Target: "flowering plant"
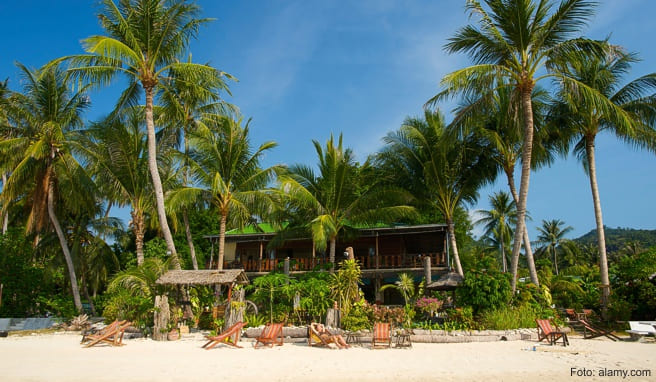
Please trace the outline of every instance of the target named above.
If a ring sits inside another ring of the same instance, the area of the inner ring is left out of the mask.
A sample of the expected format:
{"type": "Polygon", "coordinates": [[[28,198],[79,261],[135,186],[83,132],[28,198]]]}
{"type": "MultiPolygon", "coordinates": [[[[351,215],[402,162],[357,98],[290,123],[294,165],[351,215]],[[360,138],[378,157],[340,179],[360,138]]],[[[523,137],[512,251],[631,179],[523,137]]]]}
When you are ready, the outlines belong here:
{"type": "Polygon", "coordinates": [[[426,297],[422,297],[416,301],[416,307],[421,311],[428,315],[432,316],[434,312],[438,310],[442,307],[443,301],[436,299],[438,298],[426,297]]]}

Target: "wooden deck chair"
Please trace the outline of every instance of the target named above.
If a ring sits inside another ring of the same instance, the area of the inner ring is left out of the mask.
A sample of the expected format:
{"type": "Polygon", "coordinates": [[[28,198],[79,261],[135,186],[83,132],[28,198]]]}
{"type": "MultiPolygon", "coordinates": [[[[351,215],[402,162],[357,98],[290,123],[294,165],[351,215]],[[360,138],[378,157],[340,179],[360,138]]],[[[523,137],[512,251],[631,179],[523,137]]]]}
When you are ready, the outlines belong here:
{"type": "Polygon", "coordinates": [[[80,344],[91,341],[90,336],[98,336],[103,335],[108,332],[112,331],[118,326],[126,322],[124,321],[120,321],[116,320],[99,330],[89,330],[82,333],[82,338],[80,344]]]}
{"type": "Polygon", "coordinates": [[[391,348],[391,323],[375,323],[374,325],[372,337],[372,343],[371,348],[374,349],[378,347],[381,348],[391,348]]]}
{"type": "Polygon", "coordinates": [[[318,323],[311,323],[308,327],[308,346],[317,346],[333,348],[329,344],[333,344],[337,345],[333,336],[326,328],[326,333],[328,336],[325,335],[321,336],[316,326],[318,323]]]}
{"type": "Polygon", "coordinates": [[[572,309],[566,308],[568,309],[564,309],[565,313],[566,313],[567,317],[570,321],[578,321],[578,316],[575,310],[576,309],[572,309]]]}
{"type": "Polygon", "coordinates": [[[536,319],[538,334],[538,343],[546,339],[550,345],[554,345],[559,341],[557,340],[562,340],[564,346],[570,345],[566,333],[560,330],[557,325],[550,325],[552,324],[551,320],[545,319],[536,319]]]}
{"type": "Polygon", "coordinates": [[[283,338],[282,333],[283,327],[283,323],[267,323],[261,334],[256,339],[254,347],[258,349],[258,344],[261,344],[261,346],[267,345],[271,347],[274,345],[283,346],[283,338]]]}
{"type": "Polygon", "coordinates": [[[133,324],[128,321],[122,321],[122,323],[113,326],[110,330],[106,331],[102,334],[88,335],[89,341],[84,347],[88,348],[96,345],[101,343],[108,344],[115,346],[123,346],[122,340],[124,335],[125,330],[133,324]]]}
{"type": "Polygon", "coordinates": [[[579,321],[583,327],[584,339],[590,339],[599,337],[604,336],[614,341],[618,341],[622,339],[615,335],[611,331],[592,324],[586,319],[579,319],[579,321]]]}
{"type": "Polygon", "coordinates": [[[238,348],[243,348],[237,344],[241,336],[241,331],[247,323],[239,321],[237,322],[221,333],[215,336],[204,336],[209,341],[201,347],[208,350],[220,344],[224,344],[230,346],[238,348]]]}

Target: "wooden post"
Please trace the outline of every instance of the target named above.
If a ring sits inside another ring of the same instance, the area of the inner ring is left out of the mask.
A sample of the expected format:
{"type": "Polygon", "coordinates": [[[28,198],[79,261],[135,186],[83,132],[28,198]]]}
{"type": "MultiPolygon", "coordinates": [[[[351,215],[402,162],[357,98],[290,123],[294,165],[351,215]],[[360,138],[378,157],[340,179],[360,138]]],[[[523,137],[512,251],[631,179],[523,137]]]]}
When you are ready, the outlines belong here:
{"type": "Polygon", "coordinates": [[[243,288],[237,290],[232,294],[232,298],[228,299],[228,304],[226,308],[225,314],[225,318],[223,330],[227,330],[231,326],[240,321],[244,321],[244,317],[245,303],[244,305],[245,297],[245,291],[243,288]],[[234,300],[235,304],[232,304],[234,300]]]}
{"type": "Polygon", "coordinates": [[[378,233],[376,233],[375,244],[375,267],[378,271],[380,263],[379,262],[379,240],[378,233]]]}
{"type": "Polygon", "coordinates": [[[211,249],[210,260],[208,269],[212,269],[212,265],[214,253],[214,241],[212,240],[210,240],[211,244],[211,249]]]}
{"type": "Polygon", "coordinates": [[[258,271],[259,272],[263,271],[262,270],[263,251],[263,242],[264,241],[260,240],[259,252],[258,271]]]}
{"type": "Polygon", "coordinates": [[[431,260],[430,256],[425,256],[423,259],[424,265],[423,263],[424,269],[425,285],[429,285],[432,281],[431,266],[431,260]]]}
{"type": "Polygon", "coordinates": [[[345,251],[346,252],[348,253],[348,260],[354,260],[354,251],[352,247],[347,247],[345,251]]]}
{"type": "Polygon", "coordinates": [[[290,275],[290,258],[288,257],[287,256],[284,260],[284,274],[288,276],[290,275]]]}
{"type": "Polygon", "coordinates": [[[152,336],[153,340],[158,341],[166,341],[168,333],[168,326],[170,318],[170,313],[169,308],[168,299],[166,295],[162,295],[160,296],[156,296],[155,301],[154,324],[152,336]]]}
{"type": "Polygon", "coordinates": [[[2,305],[2,296],[3,288],[3,284],[0,283],[0,308],[2,305]]]}
{"type": "Polygon", "coordinates": [[[376,302],[380,302],[382,304],[384,301],[384,294],[380,291],[382,282],[381,278],[379,274],[376,274],[374,281],[375,296],[375,300],[376,302]]]}
{"type": "Polygon", "coordinates": [[[338,328],[340,328],[341,322],[341,314],[340,310],[337,305],[337,304],[336,300],[334,303],[334,307],[330,309],[327,310],[326,320],[325,322],[327,327],[338,328]]]}

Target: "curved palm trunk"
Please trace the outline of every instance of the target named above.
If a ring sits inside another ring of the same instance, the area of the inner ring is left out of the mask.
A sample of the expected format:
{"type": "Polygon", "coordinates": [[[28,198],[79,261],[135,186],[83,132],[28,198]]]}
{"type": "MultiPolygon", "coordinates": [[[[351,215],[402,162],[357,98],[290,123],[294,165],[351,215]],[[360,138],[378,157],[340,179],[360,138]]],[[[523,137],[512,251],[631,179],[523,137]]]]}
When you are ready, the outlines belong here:
{"type": "Polygon", "coordinates": [[[185,208],[182,213],[183,215],[183,222],[185,227],[185,231],[186,237],[190,252],[193,268],[194,270],[198,270],[198,266],[193,239],[191,233],[189,221],[187,211],[185,208]]]}
{"type": "Polygon", "coordinates": [[[83,309],[81,301],[79,289],[72,258],[65,235],[57,218],[54,209],[54,202],[53,187],[51,183],[48,188],[47,199],[47,208],[49,217],[58,237],[64,256],[68,271],[71,284],[71,289],[73,296],[75,306],[78,312],[82,312],[83,309]]]}
{"type": "MultiPolygon", "coordinates": [[[[529,271],[530,276],[532,283],[539,287],[540,285],[534,260],[534,254],[533,254],[529,236],[528,231],[526,226],[524,226],[523,239],[525,250],[529,271]]],[[[516,205],[518,204],[518,197],[517,192],[515,187],[513,169],[506,169],[505,171],[506,173],[510,190],[516,205]]]]}
{"type": "MultiPolygon", "coordinates": [[[[3,220],[2,227],[2,234],[5,235],[8,228],[8,215],[9,213],[7,209],[6,211],[3,215],[2,220],[3,220]]],[[[3,172],[2,175],[2,181],[3,187],[5,187],[7,182],[7,174],[3,172]]]]}
{"type": "Polygon", "coordinates": [[[146,104],[145,108],[147,132],[148,163],[154,189],[158,216],[162,233],[167,244],[167,248],[171,253],[171,261],[174,269],[181,269],[172,235],[168,225],[165,210],[163,190],[157,164],[156,137],[153,116],[153,87],[144,86],[146,97],[146,104]]]}
{"type": "Polygon", "coordinates": [[[525,219],[531,168],[531,162],[534,128],[531,96],[532,90],[532,86],[525,85],[522,91],[521,95],[525,125],[524,128],[524,141],[522,153],[522,167],[519,197],[517,201],[517,222],[513,245],[513,249],[511,263],[511,274],[512,276],[511,285],[513,293],[515,292],[517,280],[517,271],[521,246],[526,228],[525,219]]]}
{"type": "Polygon", "coordinates": [[[589,177],[593,199],[595,216],[597,228],[597,235],[599,250],[599,257],[600,273],[602,288],[602,314],[605,318],[606,309],[607,309],[610,292],[610,287],[605,239],[604,227],[603,222],[601,205],[596,176],[596,171],[594,145],[594,137],[586,138],[586,152],[589,170],[589,177]]]}
{"type": "Polygon", "coordinates": [[[332,237],[330,240],[329,256],[329,260],[331,264],[331,273],[334,273],[335,267],[335,262],[336,242],[336,238],[332,237]]]}
{"type": "Polygon", "coordinates": [[[449,236],[449,242],[451,246],[451,251],[455,264],[457,273],[464,277],[464,275],[460,260],[456,241],[454,225],[453,221],[451,219],[447,219],[448,232],[449,236]]]}
{"type": "Polygon", "coordinates": [[[219,250],[217,264],[217,269],[222,271],[223,267],[224,257],[225,237],[227,217],[227,213],[222,213],[220,222],[219,245],[219,250]]]}
{"type": "Polygon", "coordinates": [[[141,211],[135,210],[134,209],[131,211],[132,221],[132,226],[133,232],[135,236],[135,241],[137,261],[137,265],[142,265],[144,261],[144,244],[145,226],[143,214],[141,211]]]}

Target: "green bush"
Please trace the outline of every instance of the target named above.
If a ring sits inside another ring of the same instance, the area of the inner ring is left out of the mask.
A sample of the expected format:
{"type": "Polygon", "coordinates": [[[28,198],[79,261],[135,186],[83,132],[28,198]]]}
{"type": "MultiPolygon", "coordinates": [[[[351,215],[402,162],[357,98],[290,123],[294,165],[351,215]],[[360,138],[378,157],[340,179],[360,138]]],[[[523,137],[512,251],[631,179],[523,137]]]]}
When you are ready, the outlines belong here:
{"type": "Polygon", "coordinates": [[[536,309],[535,307],[528,304],[525,304],[518,307],[511,306],[507,306],[492,310],[485,311],[479,316],[479,320],[483,328],[493,330],[504,330],[522,328],[531,328],[536,326],[536,318],[540,317],[541,313],[540,309],[536,309]]]}
{"type": "Polygon", "coordinates": [[[103,315],[106,321],[110,322],[116,319],[123,320],[130,320],[137,327],[144,329],[152,327],[154,318],[153,314],[154,310],[154,304],[151,298],[142,296],[136,295],[127,290],[115,291],[108,299],[103,310],[103,315]]]}
{"type": "Polygon", "coordinates": [[[470,270],[464,279],[462,286],[456,290],[458,304],[461,306],[467,306],[472,308],[474,313],[478,313],[485,310],[494,309],[507,305],[511,298],[510,275],[493,270],[470,270]]]}

